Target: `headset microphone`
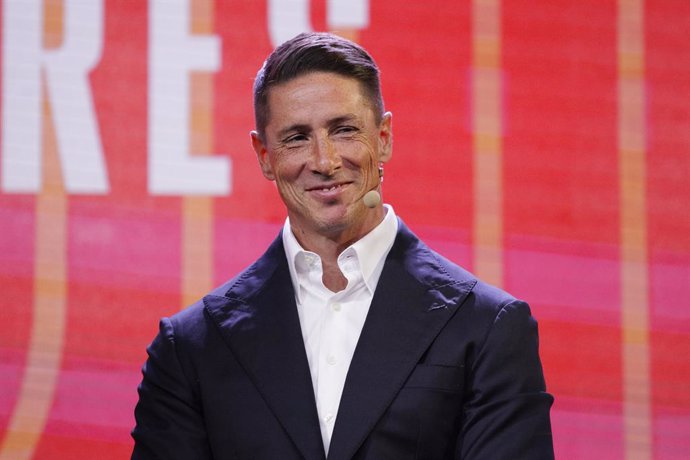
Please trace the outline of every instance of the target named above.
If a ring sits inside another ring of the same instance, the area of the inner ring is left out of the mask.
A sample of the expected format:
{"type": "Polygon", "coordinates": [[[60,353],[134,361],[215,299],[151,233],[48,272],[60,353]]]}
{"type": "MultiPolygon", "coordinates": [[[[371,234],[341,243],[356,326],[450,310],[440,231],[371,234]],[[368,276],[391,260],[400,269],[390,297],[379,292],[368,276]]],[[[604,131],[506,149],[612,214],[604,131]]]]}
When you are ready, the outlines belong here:
{"type": "Polygon", "coordinates": [[[363,197],[363,201],[365,205],[369,208],[374,208],[381,203],[381,196],[378,191],[374,190],[370,190],[370,191],[366,193],[363,197]]]}
{"type": "MultiPolygon", "coordinates": [[[[375,189],[367,192],[362,198],[364,203],[367,207],[372,209],[378,206],[382,201],[380,193],[375,189]]],[[[377,188],[383,181],[383,164],[379,162],[378,168],[379,184],[377,184],[377,188]]]]}

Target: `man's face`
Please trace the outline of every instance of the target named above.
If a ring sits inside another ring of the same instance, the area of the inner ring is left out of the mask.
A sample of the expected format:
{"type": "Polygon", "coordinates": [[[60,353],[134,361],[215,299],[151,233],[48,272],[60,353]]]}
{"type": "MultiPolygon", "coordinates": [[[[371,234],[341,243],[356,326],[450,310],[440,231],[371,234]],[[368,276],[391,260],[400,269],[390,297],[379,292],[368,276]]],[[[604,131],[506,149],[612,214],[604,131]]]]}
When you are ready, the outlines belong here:
{"type": "Polygon", "coordinates": [[[377,124],[372,104],[365,98],[359,81],[333,73],[312,72],[271,88],[268,97],[269,116],[263,141],[253,131],[252,141],[265,178],[276,181],[281,196],[287,208],[293,230],[304,245],[304,240],[317,235],[358,239],[379,223],[383,215],[382,205],[370,210],[363,204],[362,197],[368,191],[379,187],[378,163],[389,161],[391,154],[391,114],[385,114],[381,122],[377,124]]]}

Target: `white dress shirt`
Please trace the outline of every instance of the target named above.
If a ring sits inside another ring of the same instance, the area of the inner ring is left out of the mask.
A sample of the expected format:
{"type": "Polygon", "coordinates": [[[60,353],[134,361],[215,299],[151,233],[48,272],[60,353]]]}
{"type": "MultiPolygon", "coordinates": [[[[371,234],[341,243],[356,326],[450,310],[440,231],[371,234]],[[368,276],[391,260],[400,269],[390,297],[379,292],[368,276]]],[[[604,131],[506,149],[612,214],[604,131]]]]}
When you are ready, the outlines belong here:
{"type": "Polygon", "coordinates": [[[285,222],[282,233],[283,241],[295,294],[298,313],[315,395],[324,447],[327,455],[348,369],[388,253],[396,237],[398,225],[392,206],[384,205],[386,214],[382,222],[369,233],[343,251],[337,261],[341,271],[348,281],[345,290],[335,293],[324,286],[322,279],[323,271],[320,257],[315,253],[303,250],[291,230],[289,219],[285,222]]]}

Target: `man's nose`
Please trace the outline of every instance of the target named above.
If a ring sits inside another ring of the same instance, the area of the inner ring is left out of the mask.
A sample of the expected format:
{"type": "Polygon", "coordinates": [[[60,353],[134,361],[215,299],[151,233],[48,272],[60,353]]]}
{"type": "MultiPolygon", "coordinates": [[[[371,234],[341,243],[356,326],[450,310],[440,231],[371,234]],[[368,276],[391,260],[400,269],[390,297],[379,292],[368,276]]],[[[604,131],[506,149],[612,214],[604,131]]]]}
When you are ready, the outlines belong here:
{"type": "Polygon", "coordinates": [[[317,139],[315,143],[313,159],[313,170],[321,174],[329,176],[334,174],[336,170],[340,167],[341,160],[333,143],[327,137],[322,139],[317,139]]]}

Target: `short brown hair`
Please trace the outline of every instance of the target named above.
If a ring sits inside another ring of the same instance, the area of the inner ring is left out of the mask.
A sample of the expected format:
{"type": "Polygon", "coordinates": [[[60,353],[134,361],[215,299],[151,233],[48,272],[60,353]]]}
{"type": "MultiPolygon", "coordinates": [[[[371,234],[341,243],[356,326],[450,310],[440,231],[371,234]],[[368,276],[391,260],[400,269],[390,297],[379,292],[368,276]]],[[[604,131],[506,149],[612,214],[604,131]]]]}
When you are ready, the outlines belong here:
{"type": "Polygon", "coordinates": [[[379,69],[372,57],[358,44],[332,34],[331,33],[303,33],[280,45],[271,53],[257,74],[253,86],[255,120],[257,133],[263,139],[269,115],[268,95],[270,88],[300,76],[311,72],[330,72],[356,79],[360,83],[365,94],[370,99],[378,124],[383,116],[383,101],[380,88],[379,69]]]}

